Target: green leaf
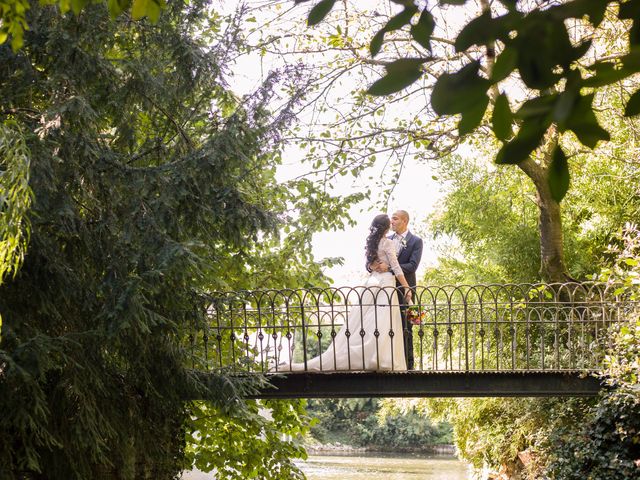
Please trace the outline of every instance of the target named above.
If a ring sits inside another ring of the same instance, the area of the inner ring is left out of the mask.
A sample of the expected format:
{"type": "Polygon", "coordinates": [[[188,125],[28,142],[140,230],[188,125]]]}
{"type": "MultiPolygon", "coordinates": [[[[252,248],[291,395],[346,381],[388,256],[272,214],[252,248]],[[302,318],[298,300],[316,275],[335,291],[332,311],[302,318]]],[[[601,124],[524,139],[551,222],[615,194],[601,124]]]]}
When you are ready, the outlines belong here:
{"type": "Polygon", "coordinates": [[[7,32],[4,31],[0,31],[0,45],[4,43],[7,40],[8,36],[7,32]]]}
{"type": "Polygon", "coordinates": [[[640,45],[632,45],[630,53],[629,53],[620,59],[623,64],[624,68],[629,70],[631,72],[636,72],[640,71],[640,45]]]}
{"type": "Polygon", "coordinates": [[[492,119],[493,132],[499,140],[505,141],[513,135],[512,129],[513,115],[510,109],[508,98],[506,94],[502,93],[496,99],[493,112],[492,119]]]}
{"type": "Polygon", "coordinates": [[[569,187],[570,179],[567,158],[562,149],[558,146],[555,147],[549,171],[548,180],[551,196],[555,201],[560,202],[564,197],[569,187]]]}
{"type": "Polygon", "coordinates": [[[425,8],[422,12],[417,23],[411,27],[410,32],[413,39],[426,49],[431,51],[430,39],[435,27],[435,21],[432,14],[425,8]]]}
{"type": "Polygon", "coordinates": [[[633,116],[640,114],[640,88],[630,97],[626,105],[625,109],[625,113],[624,115],[628,117],[633,116]]]}
{"type": "Polygon", "coordinates": [[[460,136],[466,135],[476,129],[480,124],[483,118],[488,105],[489,99],[485,93],[481,99],[475,101],[471,108],[465,109],[462,113],[462,117],[458,126],[460,136]]]}
{"type": "Polygon", "coordinates": [[[399,59],[386,66],[387,74],[383,77],[372,84],[367,91],[369,94],[378,96],[391,94],[401,90],[412,84],[422,76],[422,71],[421,67],[424,62],[422,59],[399,59]]]}
{"type": "Polygon", "coordinates": [[[602,0],[572,0],[572,1],[553,7],[548,10],[549,14],[555,19],[564,20],[568,18],[576,18],[580,19],[587,15],[591,23],[596,27],[602,22],[607,6],[609,2],[602,0]]]}
{"type": "Polygon", "coordinates": [[[60,10],[63,14],[68,12],[71,8],[71,0],[59,0],[58,6],[60,10]]]}
{"type": "Polygon", "coordinates": [[[543,43],[550,60],[549,64],[554,68],[558,65],[562,66],[565,72],[568,72],[572,63],[583,55],[590,46],[590,41],[583,42],[574,47],[570,39],[567,28],[563,21],[548,21],[546,26],[548,33],[543,43]]]}
{"type": "Polygon", "coordinates": [[[493,21],[491,14],[491,12],[487,11],[470,21],[459,33],[455,41],[455,49],[457,53],[463,51],[474,45],[482,45],[492,39],[493,21]]]}
{"type": "Polygon", "coordinates": [[[592,43],[592,41],[591,40],[587,40],[573,47],[573,59],[574,61],[579,59],[583,57],[591,47],[592,43]]]}
{"type": "Polygon", "coordinates": [[[128,0],[108,0],[108,7],[110,15],[114,18],[121,14],[124,11],[128,10],[130,6],[131,2],[128,0]]]}
{"type": "Polygon", "coordinates": [[[370,95],[380,96],[392,94],[401,90],[412,84],[422,76],[422,71],[417,69],[406,73],[394,72],[389,73],[372,84],[367,91],[370,95]]]}
{"type": "Polygon", "coordinates": [[[592,87],[598,87],[614,83],[627,77],[634,73],[640,71],[640,49],[637,47],[632,47],[631,52],[624,56],[615,64],[608,61],[595,62],[591,68],[595,75],[583,81],[583,86],[592,87]]]}
{"type": "Polygon", "coordinates": [[[525,120],[528,119],[545,117],[552,112],[558,94],[553,94],[551,95],[541,95],[525,102],[518,110],[515,117],[525,120]]]}
{"type": "Polygon", "coordinates": [[[467,0],[440,0],[440,5],[463,5],[465,4],[467,0]]]}
{"type": "Polygon", "coordinates": [[[151,0],[133,0],[133,3],[131,11],[132,18],[135,20],[138,20],[142,18],[146,15],[147,7],[147,3],[151,0]]]}
{"type": "Polygon", "coordinates": [[[14,30],[14,32],[12,36],[11,45],[13,51],[16,52],[22,48],[24,42],[22,29],[19,29],[17,34],[14,30]]]}
{"type": "Polygon", "coordinates": [[[479,62],[474,61],[460,69],[458,72],[451,74],[444,73],[439,77],[434,86],[431,97],[431,103],[434,110],[438,115],[446,115],[462,113],[473,108],[474,102],[482,100],[482,96],[485,95],[490,84],[488,80],[478,76],[479,66],[479,62]]]}
{"type": "Polygon", "coordinates": [[[565,66],[571,63],[574,52],[565,27],[561,21],[552,20],[541,12],[535,12],[523,19],[514,44],[518,50],[517,66],[522,80],[529,88],[543,90],[553,86],[562,78],[556,71],[558,65],[565,66]]]}
{"type": "Polygon", "coordinates": [[[640,17],[640,3],[636,1],[628,1],[621,4],[619,8],[619,19],[635,19],[640,17]]]}
{"type": "Polygon", "coordinates": [[[565,124],[565,128],[561,128],[561,131],[572,130],[583,144],[593,149],[600,140],[609,140],[609,133],[601,127],[598,122],[592,109],[592,105],[594,94],[579,97],[570,115],[565,124]]]}
{"type": "MultiPolygon", "coordinates": [[[[163,8],[165,4],[164,0],[133,0],[133,3],[131,11],[132,18],[135,20],[139,20],[146,16],[152,23],[157,23],[163,8]]],[[[127,8],[128,2],[125,0],[120,2],[119,7],[113,7],[116,8],[127,8]]],[[[111,5],[110,10],[111,12],[111,5]]]]}
{"type": "Polygon", "coordinates": [[[522,14],[515,12],[511,12],[505,15],[494,18],[492,18],[491,13],[487,11],[470,21],[462,30],[458,35],[455,42],[455,47],[457,52],[463,51],[474,45],[483,45],[498,39],[502,40],[507,39],[510,31],[514,30],[517,26],[516,22],[522,18],[522,14]]]}
{"type": "Polygon", "coordinates": [[[567,119],[569,118],[578,98],[579,94],[577,90],[571,89],[563,92],[558,95],[553,108],[552,115],[553,120],[557,123],[560,129],[564,130],[567,119]]]}
{"type": "Polygon", "coordinates": [[[504,38],[512,27],[507,28],[506,24],[510,25],[513,14],[508,14],[504,16],[495,18],[491,17],[491,12],[487,11],[470,21],[461,31],[458,35],[455,41],[455,48],[458,53],[466,50],[473,45],[484,45],[498,38],[504,38]]]}
{"type": "Polygon", "coordinates": [[[526,159],[539,145],[548,126],[534,120],[529,120],[522,125],[516,137],[508,143],[504,145],[498,153],[495,162],[499,164],[516,164],[526,159]]]}
{"type": "Polygon", "coordinates": [[[406,6],[404,10],[390,19],[387,23],[373,38],[370,44],[370,50],[372,57],[378,54],[381,48],[384,40],[384,34],[399,29],[410,23],[412,17],[417,11],[417,7],[413,4],[411,4],[406,6]]]}
{"type": "Polygon", "coordinates": [[[496,83],[504,79],[516,68],[518,56],[518,50],[513,47],[507,46],[497,58],[491,73],[491,82],[496,83]]]}
{"type": "Polygon", "coordinates": [[[629,31],[629,38],[632,45],[636,45],[640,44],[640,20],[636,18],[636,19],[633,20],[632,25],[629,31]]]}
{"type": "Polygon", "coordinates": [[[503,5],[510,11],[514,11],[516,8],[517,4],[517,0],[500,0],[503,5]]]}
{"type": "Polygon", "coordinates": [[[370,43],[370,52],[372,57],[374,57],[378,54],[381,49],[384,39],[385,31],[384,29],[377,32],[374,36],[370,43]]]}
{"type": "Polygon", "coordinates": [[[331,10],[335,4],[336,0],[322,0],[312,8],[308,16],[308,20],[307,22],[308,26],[312,26],[317,24],[321,22],[327,15],[331,10]]]}
{"type": "Polygon", "coordinates": [[[401,28],[410,23],[411,19],[418,9],[413,3],[409,3],[411,4],[406,5],[403,11],[396,15],[391,18],[387,23],[383,29],[388,32],[400,29],[401,28]]]}
{"type": "Polygon", "coordinates": [[[600,63],[594,65],[592,68],[596,70],[594,75],[586,79],[582,82],[583,86],[588,87],[595,87],[595,88],[611,84],[619,81],[627,77],[629,73],[623,69],[617,68],[611,63],[600,63]]]}
{"type": "Polygon", "coordinates": [[[151,22],[155,24],[159,19],[162,9],[164,6],[164,0],[150,0],[147,5],[147,16],[151,22]]]}

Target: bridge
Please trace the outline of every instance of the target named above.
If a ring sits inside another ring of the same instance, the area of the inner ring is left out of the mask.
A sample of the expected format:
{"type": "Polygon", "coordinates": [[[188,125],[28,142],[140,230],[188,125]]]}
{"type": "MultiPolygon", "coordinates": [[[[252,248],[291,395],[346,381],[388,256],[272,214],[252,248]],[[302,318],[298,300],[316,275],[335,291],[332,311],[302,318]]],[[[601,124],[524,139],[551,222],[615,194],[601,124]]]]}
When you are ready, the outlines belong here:
{"type": "MultiPolygon", "coordinates": [[[[388,308],[396,292],[394,288],[322,288],[221,292],[210,295],[195,317],[189,339],[194,369],[206,372],[222,371],[240,376],[264,375],[268,382],[254,398],[390,397],[499,396],[586,396],[596,394],[601,387],[597,373],[602,370],[611,332],[625,322],[629,312],[638,308],[637,301],[618,285],[599,283],[568,283],[444,286],[417,286],[409,313],[416,367],[409,371],[392,367],[383,371],[371,365],[363,369],[357,354],[347,367],[336,370],[321,366],[313,371],[307,368],[309,360],[323,352],[331,352],[337,336],[345,336],[351,352],[357,352],[366,335],[375,335],[376,343],[385,336],[407,335],[390,324],[375,324],[372,333],[348,320],[360,310],[388,308]]],[[[404,352],[391,352],[396,360],[404,352]]]]}

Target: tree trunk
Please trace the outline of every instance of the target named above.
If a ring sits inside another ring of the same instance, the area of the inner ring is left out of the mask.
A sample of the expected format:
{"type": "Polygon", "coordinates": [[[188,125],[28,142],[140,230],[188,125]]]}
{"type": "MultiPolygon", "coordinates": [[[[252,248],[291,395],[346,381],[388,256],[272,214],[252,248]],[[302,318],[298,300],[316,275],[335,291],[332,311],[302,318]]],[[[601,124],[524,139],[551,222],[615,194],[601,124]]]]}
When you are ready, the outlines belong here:
{"type": "Polygon", "coordinates": [[[538,227],[540,235],[540,241],[541,263],[539,272],[543,280],[547,282],[565,282],[570,279],[566,267],[564,258],[562,226],[560,207],[559,203],[552,198],[548,188],[541,189],[536,184],[537,192],[537,201],[539,209],[539,216],[538,227]]]}
{"type": "MultiPolygon", "coordinates": [[[[548,183],[548,169],[529,158],[517,165],[533,182],[536,188],[539,213],[538,227],[540,236],[540,243],[541,263],[539,272],[542,280],[546,282],[561,282],[572,281],[567,270],[564,258],[562,224],[560,204],[552,198],[548,183]]],[[[551,156],[555,143],[552,138],[545,146],[547,157],[551,156]]],[[[550,162],[544,162],[547,166],[550,162]]]]}

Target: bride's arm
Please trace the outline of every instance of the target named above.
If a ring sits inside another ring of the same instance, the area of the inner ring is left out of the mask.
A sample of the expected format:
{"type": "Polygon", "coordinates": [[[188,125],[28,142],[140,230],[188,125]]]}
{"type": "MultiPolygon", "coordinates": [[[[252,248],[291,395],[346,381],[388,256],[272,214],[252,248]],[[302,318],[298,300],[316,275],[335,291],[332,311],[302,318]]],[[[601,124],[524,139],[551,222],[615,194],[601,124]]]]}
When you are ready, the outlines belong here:
{"type": "Polygon", "coordinates": [[[390,268],[393,272],[399,283],[404,287],[405,291],[405,298],[410,302],[412,295],[412,291],[398,262],[394,244],[390,240],[386,239],[386,240],[382,246],[388,260],[390,268]]]}

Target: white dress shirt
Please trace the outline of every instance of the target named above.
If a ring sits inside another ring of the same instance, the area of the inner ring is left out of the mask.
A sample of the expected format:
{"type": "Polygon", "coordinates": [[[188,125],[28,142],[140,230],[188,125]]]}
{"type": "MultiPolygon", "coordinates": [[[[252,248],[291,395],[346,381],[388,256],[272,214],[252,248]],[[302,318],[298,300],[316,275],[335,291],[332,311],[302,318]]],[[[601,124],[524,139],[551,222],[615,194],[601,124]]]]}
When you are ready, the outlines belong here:
{"type": "Polygon", "coordinates": [[[402,242],[404,239],[407,232],[404,232],[404,234],[393,233],[392,240],[393,241],[396,248],[396,253],[398,256],[402,248],[402,242]]]}

